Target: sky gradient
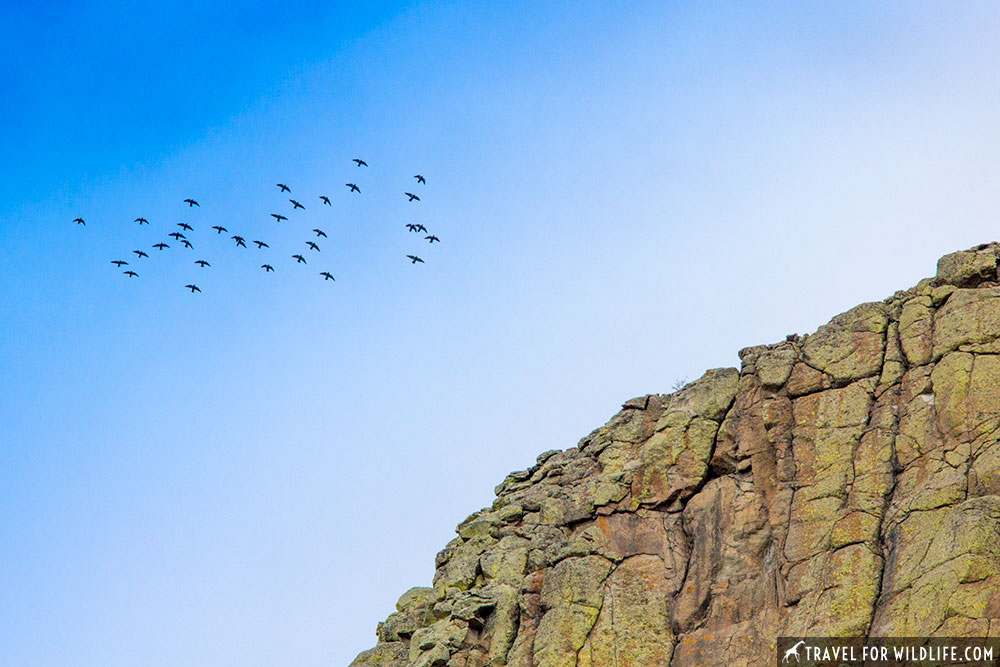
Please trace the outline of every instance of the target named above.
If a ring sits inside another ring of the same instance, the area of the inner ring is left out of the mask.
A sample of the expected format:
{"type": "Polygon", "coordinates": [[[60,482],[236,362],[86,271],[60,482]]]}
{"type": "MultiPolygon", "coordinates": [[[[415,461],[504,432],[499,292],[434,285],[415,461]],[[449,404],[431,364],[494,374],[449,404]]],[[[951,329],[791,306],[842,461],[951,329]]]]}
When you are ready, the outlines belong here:
{"type": "Polygon", "coordinates": [[[738,366],[738,349],[808,332],[854,304],[883,298],[932,274],[939,255],[998,238],[1000,126],[1000,11],[994,3],[868,2],[682,3],[325,3],[181,3],[123,8],[112,2],[2,4],[0,14],[0,323],[0,664],[33,667],[344,665],[375,642],[375,627],[409,586],[430,584],[434,557],[466,515],[492,502],[494,485],[545,450],[571,447],[633,396],[664,391],[713,367],[738,366]],[[180,222],[190,222],[195,251],[170,248],[127,279],[109,262],[162,239],[180,222]],[[260,272],[262,253],[210,235],[214,223],[270,242],[275,274],[260,272]],[[330,235],[303,268],[290,260],[315,225],[330,235]],[[405,231],[406,222],[420,222],[443,241],[431,247],[405,231]],[[288,183],[307,208],[294,214],[276,182],[288,183]],[[409,204],[401,192],[418,187],[423,201],[409,204]],[[281,228],[268,213],[292,218],[281,228]]]}

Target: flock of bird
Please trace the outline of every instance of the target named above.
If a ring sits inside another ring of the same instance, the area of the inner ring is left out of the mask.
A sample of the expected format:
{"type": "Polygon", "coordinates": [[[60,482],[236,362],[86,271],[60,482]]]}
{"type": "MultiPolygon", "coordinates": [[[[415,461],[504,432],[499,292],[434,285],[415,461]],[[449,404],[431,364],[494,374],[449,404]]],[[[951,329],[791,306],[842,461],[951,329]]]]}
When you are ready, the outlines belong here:
{"type": "MultiPolygon", "coordinates": [[[[166,235],[189,250],[193,249],[193,245],[184,232],[192,232],[195,227],[185,222],[175,224],[181,231],[174,231],[166,235]]],[[[425,233],[424,240],[431,244],[441,241],[436,235],[430,234],[424,224],[406,223],[406,229],[412,233],[425,233]]],[[[309,251],[321,252],[318,240],[328,238],[327,234],[318,227],[311,230],[316,236],[305,241],[309,251]]],[[[137,278],[140,274],[134,270],[128,260],[116,259],[110,262],[119,269],[126,267],[122,272],[127,278],[137,278]]],[[[229,237],[234,241],[237,247],[247,248],[246,238],[236,233],[229,237]]],[[[149,254],[140,248],[132,251],[135,256],[134,262],[140,262],[145,259],[149,259],[149,254]]],[[[150,246],[159,253],[171,247],[168,243],[161,241],[150,246]]],[[[301,252],[290,256],[298,264],[308,264],[306,257],[301,252]]],[[[305,206],[299,201],[289,198],[293,212],[299,209],[305,210],[305,206]]],[[[408,202],[420,202],[420,196],[411,192],[404,192],[408,202]]],[[[211,227],[218,236],[229,231],[225,226],[218,224],[211,227]]],[[[326,269],[318,274],[326,281],[335,281],[334,276],[326,269]]],[[[361,190],[356,183],[346,183],[350,193],[360,194],[361,190]]],[[[410,260],[411,264],[424,263],[423,259],[416,255],[409,254],[405,257],[410,260]]],[[[199,202],[192,198],[182,200],[189,208],[200,207],[199,202]]],[[[282,194],[291,194],[291,189],[286,183],[276,184],[282,194]]],[[[267,242],[259,240],[252,240],[259,250],[271,248],[267,242]]],[[[288,217],[279,213],[270,213],[276,222],[289,221],[288,217]]],[[[266,262],[259,267],[266,273],[274,272],[276,268],[271,264],[266,262]]],[[[211,264],[202,258],[193,262],[200,268],[210,268],[211,264]]],[[[333,206],[330,198],[325,195],[318,195],[323,206],[333,206]]],[[[184,286],[193,294],[202,290],[193,282],[184,286]]],[[[425,177],[419,174],[413,176],[417,185],[426,185],[425,177]]],[[[138,217],[133,221],[140,226],[150,224],[146,217],[138,217]]],[[[368,167],[367,161],[359,158],[354,158],[357,167],[368,167]]],[[[86,226],[85,220],[80,216],[72,221],[78,225],[86,226]]]]}

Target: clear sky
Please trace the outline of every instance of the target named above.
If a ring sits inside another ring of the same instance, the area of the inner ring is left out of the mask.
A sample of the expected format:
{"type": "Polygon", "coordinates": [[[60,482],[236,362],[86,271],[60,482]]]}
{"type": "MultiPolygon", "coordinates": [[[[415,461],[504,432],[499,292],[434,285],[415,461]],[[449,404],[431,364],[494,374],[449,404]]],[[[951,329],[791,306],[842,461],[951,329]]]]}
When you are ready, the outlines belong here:
{"type": "Polygon", "coordinates": [[[663,391],[712,367],[738,366],[738,349],[809,331],[858,302],[879,300],[932,274],[937,256],[998,238],[1000,155],[1000,8],[988,2],[494,2],[202,2],[0,4],[0,646],[0,664],[24,667],[246,667],[348,665],[408,586],[430,584],[434,556],[466,515],[492,501],[492,487],[544,450],[570,447],[633,396],[663,391]],[[182,222],[191,224],[194,250],[149,248],[182,222]],[[243,249],[208,228],[217,224],[273,247],[243,249]],[[432,247],[403,225],[422,223],[442,241],[432,247]],[[277,183],[287,183],[307,209],[293,212],[277,183]],[[304,247],[314,226],[328,232],[318,253],[304,247]],[[141,276],[130,281],[110,261],[127,259],[141,276]]]}

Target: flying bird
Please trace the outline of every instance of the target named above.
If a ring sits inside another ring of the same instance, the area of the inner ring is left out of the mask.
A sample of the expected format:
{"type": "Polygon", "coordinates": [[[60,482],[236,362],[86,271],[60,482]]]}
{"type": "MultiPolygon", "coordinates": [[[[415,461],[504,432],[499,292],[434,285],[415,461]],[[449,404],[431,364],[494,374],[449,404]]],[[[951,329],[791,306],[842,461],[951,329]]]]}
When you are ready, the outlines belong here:
{"type": "Polygon", "coordinates": [[[421,224],[417,224],[415,229],[419,232],[426,232],[427,230],[425,226],[421,224]]]}
{"type": "Polygon", "coordinates": [[[176,239],[174,240],[178,240],[186,238],[182,233],[178,232],[174,232],[167,235],[176,239]]]}
{"type": "Polygon", "coordinates": [[[193,248],[193,246],[187,239],[183,239],[182,241],[185,247],[189,249],[193,248]]]}
{"type": "Polygon", "coordinates": [[[196,287],[198,286],[193,284],[189,284],[184,287],[190,289],[192,294],[196,291],[200,293],[201,292],[200,288],[196,287]]]}
{"type": "Polygon", "coordinates": [[[320,275],[323,276],[325,281],[328,280],[334,280],[335,282],[335,278],[328,272],[321,272],[320,275]]]}
{"type": "Polygon", "coordinates": [[[124,275],[128,275],[130,278],[137,277],[139,276],[136,272],[129,270],[123,272],[124,275]]]}
{"type": "Polygon", "coordinates": [[[279,214],[277,214],[271,213],[273,214],[269,214],[276,219],[276,221],[280,222],[282,220],[287,220],[287,217],[279,214]]]}
{"type": "Polygon", "coordinates": [[[161,242],[162,243],[154,244],[152,247],[156,248],[161,251],[165,248],[169,248],[170,246],[166,244],[161,242]]]}
{"type": "Polygon", "coordinates": [[[413,177],[417,180],[418,184],[424,184],[426,183],[425,179],[422,175],[418,174],[413,177]]]}
{"type": "Polygon", "coordinates": [[[76,224],[80,225],[81,224],[85,226],[86,226],[85,220],[79,217],[73,220],[76,224]]]}
{"type": "Polygon", "coordinates": [[[412,193],[407,192],[403,193],[410,198],[409,199],[408,201],[412,201],[417,200],[415,201],[420,201],[420,198],[416,195],[412,193]]]}
{"type": "Polygon", "coordinates": [[[128,262],[121,260],[114,260],[110,262],[115,265],[120,268],[123,265],[128,265],[128,262]]]}
{"type": "Polygon", "coordinates": [[[278,182],[277,187],[279,187],[282,192],[290,192],[290,188],[286,185],[278,182]]]}
{"type": "Polygon", "coordinates": [[[417,225],[412,223],[409,223],[405,225],[409,232],[416,232],[417,230],[417,225]]]}
{"type": "Polygon", "coordinates": [[[433,244],[435,242],[440,242],[440,239],[434,235],[427,235],[429,236],[425,236],[425,239],[429,241],[429,243],[433,244]]]}
{"type": "Polygon", "coordinates": [[[177,223],[177,225],[186,231],[192,231],[193,229],[189,224],[185,223],[177,223]]]}
{"type": "Polygon", "coordinates": [[[194,263],[202,267],[202,268],[206,267],[210,267],[210,263],[204,260],[198,260],[194,262],[194,263]]]}
{"type": "Polygon", "coordinates": [[[137,258],[148,257],[148,254],[143,251],[139,250],[137,250],[131,251],[139,257],[137,258]]]}
{"type": "Polygon", "coordinates": [[[297,260],[297,263],[307,263],[303,256],[297,254],[295,255],[291,256],[297,260]]]}
{"type": "Polygon", "coordinates": [[[258,248],[260,249],[264,248],[268,248],[270,246],[266,243],[258,240],[254,240],[253,243],[257,244],[258,248]]]}
{"type": "Polygon", "coordinates": [[[288,199],[293,205],[293,210],[296,209],[300,209],[298,208],[304,209],[304,206],[297,201],[292,199],[288,199]]]}
{"type": "Polygon", "coordinates": [[[352,161],[356,162],[358,167],[364,166],[367,167],[368,165],[365,161],[361,159],[356,158],[352,160],[352,161]]]}
{"type": "Polygon", "coordinates": [[[147,219],[146,219],[142,217],[138,217],[133,221],[139,223],[140,227],[143,224],[149,224],[147,219]]]}
{"type": "Polygon", "coordinates": [[[317,237],[322,237],[327,238],[327,234],[321,230],[319,229],[314,229],[311,231],[314,231],[317,235],[317,237]]]}
{"type": "Polygon", "coordinates": [[[416,256],[411,255],[407,255],[407,258],[411,259],[411,263],[414,264],[418,262],[423,263],[425,262],[420,258],[416,256]]]}
{"type": "Polygon", "coordinates": [[[211,228],[217,230],[217,234],[221,234],[223,232],[228,232],[228,229],[222,226],[220,226],[216,225],[211,228]]]}
{"type": "Polygon", "coordinates": [[[345,185],[350,188],[351,191],[360,193],[360,190],[355,183],[346,183],[345,185]]]}
{"type": "Polygon", "coordinates": [[[306,243],[311,249],[316,251],[320,251],[320,249],[317,244],[311,241],[306,241],[306,243]]]}
{"type": "Polygon", "coordinates": [[[183,201],[189,205],[189,207],[198,206],[200,207],[200,204],[196,201],[192,199],[188,198],[190,199],[186,199],[183,201]]]}
{"type": "Polygon", "coordinates": [[[244,242],[245,240],[243,237],[236,235],[230,237],[237,242],[237,246],[247,247],[246,246],[244,242]]]}
{"type": "Polygon", "coordinates": [[[330,199],[326,196],[319,196],[319,197],[323,202],[325,205],[332,206],[330,199]]]}
{"type": "Polygon", "coordinates": [[[272,266],[268,264],[264,264],[260,266],[267,272],[273,272],[274,270],[272,266]]]}

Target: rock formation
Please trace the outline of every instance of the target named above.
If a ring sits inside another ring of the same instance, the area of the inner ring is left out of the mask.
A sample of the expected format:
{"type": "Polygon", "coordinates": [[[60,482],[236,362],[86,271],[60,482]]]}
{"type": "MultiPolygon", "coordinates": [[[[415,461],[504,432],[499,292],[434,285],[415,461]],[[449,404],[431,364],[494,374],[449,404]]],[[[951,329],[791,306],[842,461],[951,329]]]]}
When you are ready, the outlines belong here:
{"type": "Polygon", "coordinates": [[[814,333],[740,351],[742,369],[715,369],[675,393],[632,398],[607,424],[588,435],[573,450],[544,452],[530,469],[510,474],[496,489],[497,501],[459,524],[456,537],[437,556],[433,587],[410,589],[377,630],[377,646],[357,656],[351,667],[648,667],[670,665],[768,665],[774,663],[774,644],[778,636],[995,636],[1000,634],[1000,288],[997,273],[1000,245],[990,244],[942,257],[935,276],[879,302],[863,304],[837,316],[814,333]]]}

